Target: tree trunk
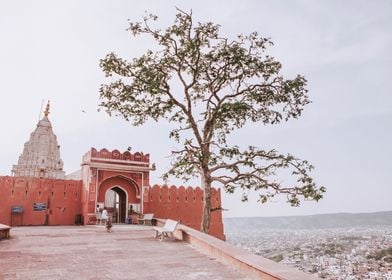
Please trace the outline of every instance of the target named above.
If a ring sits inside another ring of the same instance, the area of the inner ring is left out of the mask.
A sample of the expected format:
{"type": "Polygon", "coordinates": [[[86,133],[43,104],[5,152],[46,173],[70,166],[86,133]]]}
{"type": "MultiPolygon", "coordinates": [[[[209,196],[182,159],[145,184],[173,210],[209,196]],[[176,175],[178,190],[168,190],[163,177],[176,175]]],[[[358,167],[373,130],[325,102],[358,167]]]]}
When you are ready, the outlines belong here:
{"type": "Polygon", "coordinates": [[[204,192],[203,199],[203,209],[201,227],[201,231],[207,233],[209,233],[210,224],[211,206],[211,180],[208,171],[204,171],[202,174],[202,187],[204,192]]]}

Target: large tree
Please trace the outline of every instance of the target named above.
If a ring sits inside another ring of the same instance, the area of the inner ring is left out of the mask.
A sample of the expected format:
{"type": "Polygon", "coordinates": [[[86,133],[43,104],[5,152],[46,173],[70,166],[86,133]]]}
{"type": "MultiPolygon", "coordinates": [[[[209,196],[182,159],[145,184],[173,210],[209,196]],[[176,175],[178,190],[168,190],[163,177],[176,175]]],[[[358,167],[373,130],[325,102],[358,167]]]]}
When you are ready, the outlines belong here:
{"type": "Polygon", "coordinates": [[[227,137],[231,132],[240,128],[249,122],[257,122],[264,125],[271,125],[299,117],[305,105],[309,103],[306,86],[306,79],[299,75],[291,79],[284,79],[280,73],[281,63],[265,53],[266,48],[273,44],[269,39],[261,37],[255,32],[248,35],[240,35],[233,40],[219,36],[219,25],[209,22],[205,23],[193,22],[192,14],[178,10],[174,23],[163,31],[152,26],[158,17],[154,15],[145,16],[142,22],[131,22],[128,29],[133,36],[148,35],[157,43],[157,51],[147,50],[143,56],[129,60],[121,58],[114,53],[107,54],[105,58],[101,60],[100,65],[107,77],[112,77],[109,83],[101,85],[100,91],[101,105],[109,114],[119,115],[136,125],[141,125],[150,119],[157,121],[164,118],[175,125],[169,136],[180,144],[179,150],[172,151],[172,166],[164,176],[171,175],[185,180],[195,176],[200,177],[204,203],[201,231],[209,232],[211,208],[211,187],[220,184],[228,193],[238,189],[243,189],[243,200],[247,200],[247,190],[256,190],[259,194],[259,202],[264,203],[277,194],[285,194],[289,203],[294,206],[299,206],[301,198],[319,201],[326,188],[317,186],[309,173],[313,168],[307,161],[298,159],[289,154],[281,154],[274,150],[265,150],[250,146],[246,148],[228,144],[227,137]],[[295,179],[292,184],[284,184],[279,179],[280,170],[288,170],[295,179]]]}

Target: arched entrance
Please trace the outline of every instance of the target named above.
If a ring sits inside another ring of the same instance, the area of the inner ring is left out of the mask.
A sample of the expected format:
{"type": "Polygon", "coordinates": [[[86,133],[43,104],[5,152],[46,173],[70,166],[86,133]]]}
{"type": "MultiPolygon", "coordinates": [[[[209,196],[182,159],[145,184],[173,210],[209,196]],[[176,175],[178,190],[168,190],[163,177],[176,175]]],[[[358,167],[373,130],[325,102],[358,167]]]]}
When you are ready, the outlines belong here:
{"type": "Polygon", "coordinates": [[[106,191],[105,198],[105,205],[110,214],[112,222],[115,223],[124,223],[127,217],[127,193],[120,187],[116,186],[106,191]]]}
{"type": "Polygon", "coordinates": [[[129,213],[130,205],[140,205],[141,201],[140,200],[140,189],[136,183],[136,182],[129,178],[121,175],[117,175],[106,179],[100,184],[98,192],[97,200],[97,204],[102,205],[101,207],[106,207],[114,223],[124,223],[128,217],[129,213]]]}

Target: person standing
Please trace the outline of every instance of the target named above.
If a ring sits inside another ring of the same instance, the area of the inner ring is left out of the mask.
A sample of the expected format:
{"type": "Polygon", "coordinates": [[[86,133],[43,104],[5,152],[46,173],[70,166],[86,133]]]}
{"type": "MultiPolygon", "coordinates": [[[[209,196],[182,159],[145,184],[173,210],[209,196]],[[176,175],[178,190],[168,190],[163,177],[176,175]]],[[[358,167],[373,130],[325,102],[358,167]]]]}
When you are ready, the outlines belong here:
{"type": "Polygon", "coordinates": [[[108,217],[108,212],[105,206],[101,214],[101,222],[105,225],[107,223],[108,217]]]}
{"type": "Polygon", "coordinates": [[[95,216],[96,218],[96,225],[102,224],[101,223],[101,215],[99,205],[97,205],[95,216]]]}

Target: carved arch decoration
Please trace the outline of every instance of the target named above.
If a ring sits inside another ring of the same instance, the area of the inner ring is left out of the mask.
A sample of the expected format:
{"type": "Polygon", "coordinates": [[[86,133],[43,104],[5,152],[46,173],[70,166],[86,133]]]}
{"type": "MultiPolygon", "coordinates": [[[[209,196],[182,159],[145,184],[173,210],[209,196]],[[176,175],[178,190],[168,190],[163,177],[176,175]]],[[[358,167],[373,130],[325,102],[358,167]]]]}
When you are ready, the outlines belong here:
{"type": "Polygon", "coordinates": [[[124,176],[120,175],[114,175],[116,176],[109,177],[107,178],[99,184],[98,193],[98,201],[104,201],[105,199],[105,194],[107,190],[111,189],[116,186],[116,187],[120,187],[122,189],[127,193],[128,199],[128,203],[139,203],[141,195],[140,197],[141,190],[137,183],[133,180],[124,176]]]}

